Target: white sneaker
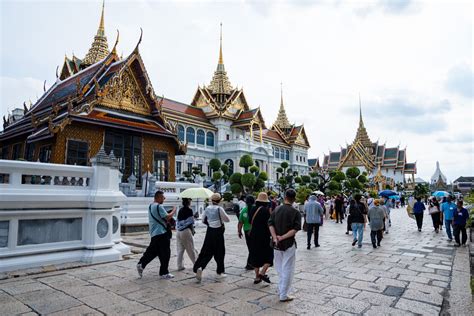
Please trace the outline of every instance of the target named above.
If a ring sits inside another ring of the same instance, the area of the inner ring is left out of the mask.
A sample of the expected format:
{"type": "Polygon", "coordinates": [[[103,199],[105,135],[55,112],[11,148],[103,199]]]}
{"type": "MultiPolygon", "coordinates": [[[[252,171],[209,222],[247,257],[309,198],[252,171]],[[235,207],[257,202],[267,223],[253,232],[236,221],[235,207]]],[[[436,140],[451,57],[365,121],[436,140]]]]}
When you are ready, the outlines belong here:
{"type": "Polygon", "coordinates": [[[219,278],[219,279],[227,277],[228,276],[224,273],[220,273],[222,274],[217,274],[217,278],[219,278]]]}
{"type": "Polygon", "coordinates": [[[198,268],[196,272],[196,278],[199,284],[201,282],[202,278],[202,268],[198,268]]]}
{"type": "Polygon", "coordinates": [[[161,279],[170,279],[174,278],[174,275],[170,274],[169,272],[168,274],[160,276],[161,279]]]}
{"type": "Polygon", "coordinates": [[[140,278],[142,278],[142,275],[144,270],[140,262],[139,264],[138,262],[137,266],[136,266],[139,277],[140,278]]]}

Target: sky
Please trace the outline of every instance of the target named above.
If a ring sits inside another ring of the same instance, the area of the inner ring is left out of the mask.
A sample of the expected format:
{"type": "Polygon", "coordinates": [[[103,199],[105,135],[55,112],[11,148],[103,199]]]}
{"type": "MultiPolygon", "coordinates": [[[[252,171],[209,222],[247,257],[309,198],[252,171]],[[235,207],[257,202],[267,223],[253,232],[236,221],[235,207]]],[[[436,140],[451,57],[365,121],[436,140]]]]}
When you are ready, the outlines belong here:
{"type": "MultiPolygon", "coordinates": [[[[105,29],[110,48],[115,41],[116,31],[121,32],[118,50],[125,57],[134,49],[143,28],[143,39],[139,48],[156,93],[181,102],[190,103],[198,85],[209,84],[218,61],[220,23],[223,23],[223,57],[228,76],[234,86],[243,87],[249,106],[261,108],[267,128],[271,126],[279,111],[281,82],[285,107],[290,123],[304,124],[311,146],[309,153],[310,158],[320,157],[353,141],[359,121],[359,94],[361,101],[364,123],[372,141],[407,149],[408,162],[417,162],[418,176],[429,181],[438,160],[449,183],[460,176],[474,176],[474,118],[473,25],[474,7],[472,1],[436,1],[385,0],[363,1],[265,1],[143,1],[105,0],[105,29]]],[[[34,103],[42,94],[45,79],[47,88],[55,82],[56,67],[63,64],[65,54],[83,58],[91,45],[99,23],[102,1],[18,1],[0,0],[1,27],[0,74],[0,116],[30,100],[34,103]]]]}

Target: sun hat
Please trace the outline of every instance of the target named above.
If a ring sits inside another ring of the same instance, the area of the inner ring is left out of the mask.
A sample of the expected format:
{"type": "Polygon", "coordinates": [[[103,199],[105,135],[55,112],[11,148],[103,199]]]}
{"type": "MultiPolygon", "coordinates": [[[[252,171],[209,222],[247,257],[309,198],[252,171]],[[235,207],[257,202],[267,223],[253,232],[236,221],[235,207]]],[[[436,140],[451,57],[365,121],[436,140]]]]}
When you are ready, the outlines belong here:
{"type": "Polygon", "coordinates": [[[220,194],[218,193],[213,193],[211,196],[211,200],[217,202],[218,202],[222,199],[220,194]]]}
{"type": "Polygon", "coordinates": [[[269,202],[267,193],[264,192],[260,192],[257,197],[256,202],[269,202]]]}

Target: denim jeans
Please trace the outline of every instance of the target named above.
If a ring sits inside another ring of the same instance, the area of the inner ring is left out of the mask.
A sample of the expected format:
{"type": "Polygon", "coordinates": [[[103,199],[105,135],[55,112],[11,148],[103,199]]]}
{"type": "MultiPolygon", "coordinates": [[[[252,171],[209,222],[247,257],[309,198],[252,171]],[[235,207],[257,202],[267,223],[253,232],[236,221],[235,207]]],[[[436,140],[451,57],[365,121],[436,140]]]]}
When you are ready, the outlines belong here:
{"type": "Polygon", "coordinates": [[[363,223],[352,223],[353,240],[357,240],[359,246],[362,246],[363,235],[364,225],[363,223]]]}
{"type": "Polygon", "coordinates": [[[452,222],[452,220],[445,220],[445,227],[448,238],[448,239],[452,240],[453,238],[451,230],[452,222]]]}

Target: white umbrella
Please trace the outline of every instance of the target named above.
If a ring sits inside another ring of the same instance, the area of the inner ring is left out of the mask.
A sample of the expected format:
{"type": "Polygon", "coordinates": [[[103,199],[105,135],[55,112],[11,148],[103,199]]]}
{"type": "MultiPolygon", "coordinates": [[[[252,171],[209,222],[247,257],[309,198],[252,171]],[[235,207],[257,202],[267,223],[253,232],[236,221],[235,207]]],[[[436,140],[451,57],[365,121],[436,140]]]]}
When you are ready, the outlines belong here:
{"type": "Polygon", "coordinates": [[[198,188],[190,188],[183,191],[180,195],[181,198],[198,199],[205,199],[210,198],[213,193],[212,191],[206,188],[200,187],[198,188]]]}
{"type": "Polygon", "coordinates": [[[313,194],[320,195],[326,195],[324,193],[318,190],[316,191],[314,191],[313,194]]]}

